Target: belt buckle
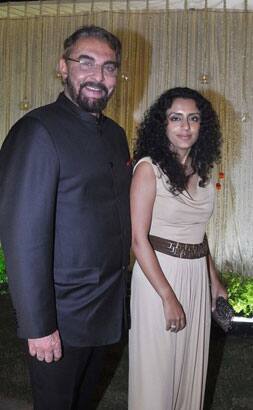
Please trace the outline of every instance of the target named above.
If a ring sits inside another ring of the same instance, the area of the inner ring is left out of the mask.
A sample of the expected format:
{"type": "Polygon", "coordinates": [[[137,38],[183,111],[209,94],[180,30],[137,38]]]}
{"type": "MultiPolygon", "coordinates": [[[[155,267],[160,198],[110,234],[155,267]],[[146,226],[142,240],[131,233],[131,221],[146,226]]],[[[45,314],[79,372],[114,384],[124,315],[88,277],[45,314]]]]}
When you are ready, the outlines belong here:
{"type": "Polygon", "coordinates": [[[178,244],[171,241],[169,241],[169,248],[168,248],[172,254],[176,254],[176,250],[177,248],[176,245],[178,244]]]}

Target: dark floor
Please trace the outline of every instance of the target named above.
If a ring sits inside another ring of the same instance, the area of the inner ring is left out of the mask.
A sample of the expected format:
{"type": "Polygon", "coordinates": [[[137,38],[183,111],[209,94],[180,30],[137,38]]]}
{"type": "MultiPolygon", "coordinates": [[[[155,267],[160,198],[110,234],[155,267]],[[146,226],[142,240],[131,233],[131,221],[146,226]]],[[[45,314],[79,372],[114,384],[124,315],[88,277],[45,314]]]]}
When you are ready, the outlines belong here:
{"type": "MultiPolygon", "coordinates": [[[[237,327],[227,337],[215,326],[213,326],[211,336],[209,367],[207,384],[205,410],[253,410],[253,328],[249,325],[242,330],[237,327]]],[[[24,355],[15,334],[15,323],[10,302],[8,295],[1,295],[0,300],[0,410],[31,410],[31,395],[24,355]],[[13,400],[22,400],[18,402],[13,400]]],[[[127,410],[127,387],[128,367],[127,340],[118,345],[110,347],[105,369],[97,394],[97,401],[101,399],[96,410],[127,410]]]]}

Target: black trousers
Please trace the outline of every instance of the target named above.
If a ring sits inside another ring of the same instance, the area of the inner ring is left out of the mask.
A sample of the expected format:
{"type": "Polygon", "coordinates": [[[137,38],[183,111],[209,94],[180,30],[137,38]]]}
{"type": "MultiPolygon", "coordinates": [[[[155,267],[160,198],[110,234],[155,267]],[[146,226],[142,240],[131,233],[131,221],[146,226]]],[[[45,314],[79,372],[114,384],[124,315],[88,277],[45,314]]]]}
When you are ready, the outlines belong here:
{"type": "Polygon", "coordinates": [[[105,359],[106,347],[85,347],[81,348],[69,347],[64,348],[63,358],[57,362],[48,363],[39,361],[28,354],[28,364],[30,375],[34,404],[34,410],[89,410],[93,409],[92,404],[92,400],[95,389],[98,383],[105,359]]]}

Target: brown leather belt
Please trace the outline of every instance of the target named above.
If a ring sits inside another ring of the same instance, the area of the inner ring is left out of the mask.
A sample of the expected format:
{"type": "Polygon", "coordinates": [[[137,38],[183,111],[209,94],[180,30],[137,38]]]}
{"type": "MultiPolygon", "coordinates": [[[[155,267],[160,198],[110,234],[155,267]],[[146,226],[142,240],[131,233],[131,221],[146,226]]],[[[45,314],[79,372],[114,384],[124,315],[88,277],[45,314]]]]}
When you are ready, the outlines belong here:
{"type": "Polygon", "coordinates": [[[149,235],[149,240],[154,250],[176,257],[187,259],[194,259],[201,258],[209,254],[209,249],[206,234],[202,243],[198,244],[187,244],[161,238],[153,235],[149,235]]]}

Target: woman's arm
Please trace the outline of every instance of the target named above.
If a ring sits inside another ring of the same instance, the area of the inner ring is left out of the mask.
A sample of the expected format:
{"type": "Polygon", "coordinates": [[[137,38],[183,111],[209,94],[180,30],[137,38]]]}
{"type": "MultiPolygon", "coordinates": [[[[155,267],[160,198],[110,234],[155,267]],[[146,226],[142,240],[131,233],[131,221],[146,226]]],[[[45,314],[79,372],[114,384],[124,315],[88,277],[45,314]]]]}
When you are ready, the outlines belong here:
{"type": "Polygon", "coordinates": [[[228,298],[227,292],[220,280],[219,274],[215,267],[215,265],[211,255],[209,254],[207,257],[207,261],[208,265],[210,280],[211,287],[212,305],[212,311],[215,310],[216,302],[217,297],[222,296],[226,299],[228,298]]]}
{"type": "Polygon", "coordinates": [[[162,271],[155,253],[148,239],[151,223],[153,207],[156,194],[156,180],[152,166],[148,163],[144,162],[137,166],[132,182],[130,198],[131,206],[132,234],[132,248],[142,270],[153,287],[161,298],[163,305],[166,324],[166,330],[178,331],[184,328],[186,323],[185,316],[183,309],[170,285],[162,271]]]}

